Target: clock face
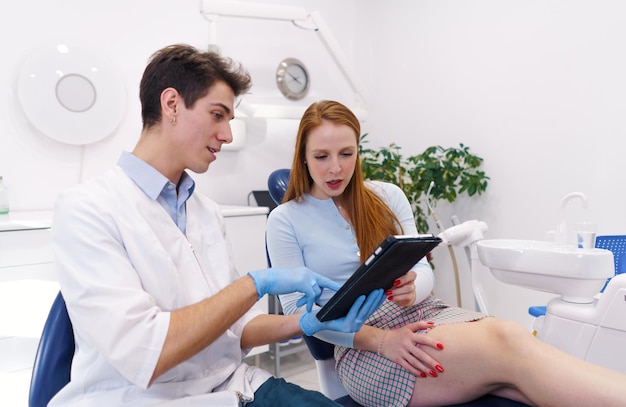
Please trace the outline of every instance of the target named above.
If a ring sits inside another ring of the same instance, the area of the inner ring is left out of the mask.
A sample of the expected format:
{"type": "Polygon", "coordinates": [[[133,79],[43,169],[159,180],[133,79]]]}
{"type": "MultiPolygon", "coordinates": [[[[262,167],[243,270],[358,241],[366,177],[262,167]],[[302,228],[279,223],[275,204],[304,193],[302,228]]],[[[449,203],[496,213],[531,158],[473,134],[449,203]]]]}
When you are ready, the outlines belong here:
{"type": "Polygon", "coordinates": [[[293,58],[287,58],[280,63],[277,70],[276,75],[277,86],[286,98],[293,100],[300,100],[307,94],[310,86],[310,80],[308,72],[304,64],[301,62],[293,58]]]}
{"type": "Polygon", "coordinates": [[[286,71],[286,85],[291,91],[295,93],[299,93],[303,92],[306,88],[308,83],[308,77],[307,73],[302,66],[298,65],[289,65],[286,71]]]}

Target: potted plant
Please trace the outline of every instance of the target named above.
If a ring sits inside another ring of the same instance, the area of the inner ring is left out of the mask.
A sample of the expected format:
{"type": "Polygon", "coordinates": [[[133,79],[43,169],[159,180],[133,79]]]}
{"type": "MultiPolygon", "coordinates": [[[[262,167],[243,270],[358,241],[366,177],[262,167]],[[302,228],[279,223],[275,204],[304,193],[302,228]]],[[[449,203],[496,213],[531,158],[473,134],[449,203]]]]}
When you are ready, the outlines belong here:
{"type": "Polygon", "coordinates": [[[461,193],[466,193],[470,196],[482,194],[487,188],[489,177],[480,169],[483,159],[471,153],[469,147],[461,143],[458,148],[453,147],[431,146],[418,155],[404,156],[401,152],[401,147],[393,143],[386,147],[382,147],[376,150],[365,147],[367,134],[363,134],[359,148],[363,173],[366,179],[387,181],[398,185],[404,192],[411,203],[415,218],[417,228],[420,233],[426,233],[429,229],[427,218],[428,210],[426,199],[430,199],[436,201],[442,199],[452,203],[461,193]],[[425,195],[430,188],[429,198],[425,195]]]}

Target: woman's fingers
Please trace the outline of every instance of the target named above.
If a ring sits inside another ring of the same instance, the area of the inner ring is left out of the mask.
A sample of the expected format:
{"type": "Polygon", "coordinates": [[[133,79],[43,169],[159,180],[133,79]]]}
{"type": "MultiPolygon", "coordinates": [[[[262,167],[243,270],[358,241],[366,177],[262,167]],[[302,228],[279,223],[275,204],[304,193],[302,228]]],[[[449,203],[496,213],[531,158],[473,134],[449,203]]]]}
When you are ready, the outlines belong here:
{"type": "Polygon", "coordinates": [[[419,377],[435,377],[444,372],[443,366],[434,358],[424,351],[425,347],[419,343],[411,347],[405,348],[399,363],[406,369],[413,374],[419,377]]]}
{"type": "Polygon", "coordinates": [[[388,300],[396,302],[400,306],[408,306],[413,304],[415,300],[415,284],[416,274],[414,271],[410,271],[393,282],[395,284],[385,292],[388,300]]]}
{"type": "Polygon", "coordinates": [[[423,370],[421,371],[432,377],[437,377],[439,373],[443,373],[444,369],[442,365],[434,358],[424,351],[424,348],[418,343],[411,352],[414,361],[418,361],[418,366],[426,366],[430,367],[430,370],[423,370]]]}
{"type": "Polygon", "coordinates": [[[429,373],[432,369],[422,363],[419,359],[409,358],[403,358],[399,363],[401,366],[414,375],[418,377],[428,377],[429,373]]]}
{"type": "Polygon", "coordinates": [[[407,324],[402,328],[405,328],[409,330],[413,333],[418,333],[418,331],[426,331],[434,327],[434,322],[430,321],[419,321],[407,324]]]}
{"type": "Polygon", "coordinates": [[[394,330],[388,331],[387,338],[384,344],[383,355],[395,362],[399,364],[410,372],[418,377],[436,377],[444,371],[443,366],[424,349],[432,348],[438,350],[443,350],[443,345],[427,335],[415,332],[429,329],[434,324],[426,321],[419,321],[394,330]]]}
{"type": "Polygon", "coordinates": [[[443,368],[440,363],[426,352],[423,348],[430,347],[441,350],[444,346],[426,335],[415,333],[417,331],[427,329],[432,326],[432,323],[422,321],[409,324],[401,328],[388,331],[384,344],[382,355],[397,363],[413,374],[418,377],[434,377],[443,372],[443,368]]]}
{"type": "Polygon", "coordinates": [[[394,287],[399,287],[407,284],[411,284],[415,281],[417,274],[415,271],[408,271],[408,272],[397,279],[394,283],[394,287]]]}
{"type": "Polygon", "coordinates": [[[409,306],[414,304],[415,298],[415,287],[412,283],[398,287],[390,289],[385,292],[386,297],[387,295],[387,300],[396,302],[400,306],[409,306]]]}

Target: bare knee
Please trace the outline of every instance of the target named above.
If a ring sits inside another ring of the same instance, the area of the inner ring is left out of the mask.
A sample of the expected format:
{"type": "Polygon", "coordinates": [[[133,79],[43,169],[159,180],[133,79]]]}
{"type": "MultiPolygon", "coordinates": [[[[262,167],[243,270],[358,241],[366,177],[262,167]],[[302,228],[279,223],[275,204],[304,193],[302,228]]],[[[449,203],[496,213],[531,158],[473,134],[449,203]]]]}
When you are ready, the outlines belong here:
{"type": "Polygon", "coordinates": [[[522,345],[530,340],[536,340],[528,330],[518,323],[510,320],[501,320],[493,318],[488,318],[484,320],[485,325],[484,329],[488,332],[491,339],[497,342],[499,346],[516,350],[522,345]]]}

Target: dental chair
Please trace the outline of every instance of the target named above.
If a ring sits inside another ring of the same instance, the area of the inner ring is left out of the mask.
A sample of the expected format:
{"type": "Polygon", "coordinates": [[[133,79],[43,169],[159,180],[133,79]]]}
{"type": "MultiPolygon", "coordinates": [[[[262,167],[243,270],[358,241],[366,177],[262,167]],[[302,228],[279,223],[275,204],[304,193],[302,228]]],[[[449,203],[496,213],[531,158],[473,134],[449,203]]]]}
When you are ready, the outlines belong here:
{"type": "MultiPolygon", "coordinates": [[[[612,252],[614,257],[615,271],[615,275],[621,274],[626,271],[626,235],[602,235],[596,237],[595,247],[608,250],[612,252]]],[[[547,306],[531,306],[528,311],[530,315],[539,318],[545,316],[547,306]]],[[[600,292],[604,292],[611,279],[610,277],[600,292]]]]}
{"type": "Polygon", "coordinates": [[[37,351],[32,372],[29,395],[29,407],[45,407],[53,396],[70,381],[71,365],[75,349],[75,344],[72,325],[68,315],[64,300],[60,292],[59,292],[52,305],[44,327],[37,351]]]}
{"type": "Polygon", "coordinates": [[[626,235],[609,235],[607,236],[597,236],[595,248],[609,250],[613,255],[614,275],[607,280],[600,292],[584,303],[575,303],[566,300],[561,296],[554,298],[544,307],[533,307],[531,314],[537,317],[533,324],[533,329],[538,339],[577,357],[599,365],[626,373],[626,354],[622,351],[626,338],[626,275],[626,235]]]}
{"type": "MultiPolygon", "coordinates": [[[[350,397],[341,382],[335,368],[334,351],[334,345],[312,336],[305,336],[303,338],[311,354],[314,358],[321,392],[326,396],[334,400],[341,405],[345,407],[363,407],[350,397]]],[[[281,203],[289,183],[290,169],[279,169],[272,172],[268,178],[268,189],[272,198],[277,204],[281,203]]],[[[456,405],[450,407],[523,407],[527,405],[522,403],[492,395],[486,395],[471,402],[456,405]]],[[[271,267],[271,261],[268,253],[268,263],[271,267]]]]}

